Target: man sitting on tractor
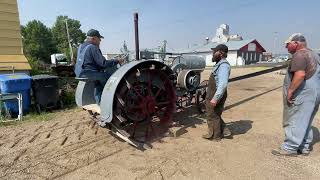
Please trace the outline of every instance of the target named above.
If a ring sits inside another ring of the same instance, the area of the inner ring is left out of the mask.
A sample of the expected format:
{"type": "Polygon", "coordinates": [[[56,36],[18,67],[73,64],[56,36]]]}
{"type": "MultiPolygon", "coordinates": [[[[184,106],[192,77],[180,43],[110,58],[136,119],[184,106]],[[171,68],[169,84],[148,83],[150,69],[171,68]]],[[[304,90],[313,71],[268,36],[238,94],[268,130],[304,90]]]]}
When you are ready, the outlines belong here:
{"type": "Polygon", "coordinates": [[[124,60],[122,59],[108,60],[103,56],[101,51],[99,47],[102,38],[105,38],[100,35],[99,31],[92,29],[87,32],[87,38],[85,42],[79,46],[78,51],[77,57],[77,61],[75,67],[75,71],[76,77],[83,78],[87,78],[96,81],[95,92],[94,92],[96,103],[100,104],[101,97],[103,89],[107,81],[112,74],[104,71],[107,68],[111,68],[117,66],[117,64],[122,64],[124,60]]]}

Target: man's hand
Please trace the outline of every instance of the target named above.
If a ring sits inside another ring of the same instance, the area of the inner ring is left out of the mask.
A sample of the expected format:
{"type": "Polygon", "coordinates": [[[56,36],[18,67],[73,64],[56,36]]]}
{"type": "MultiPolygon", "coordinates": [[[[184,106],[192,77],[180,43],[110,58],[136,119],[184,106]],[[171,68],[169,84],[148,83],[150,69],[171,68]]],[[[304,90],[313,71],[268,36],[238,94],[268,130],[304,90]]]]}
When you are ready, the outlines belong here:
{"type": "Polygon", "coordinates": [[[218,102],[214,99],[213,98],[210,102],[210,103],[214,108],[216,106],[218,102]]]}
{"type": "Polygon", "coordinates": [[[289,89],[288,88],[287,97],[287,101],[289,104],[293,104],[293,100],[294,102],[293,97],[293,91],[289,89]]]}
{"type": "Polygon", "coordinates": [[[287,96],[287,101],[289,104],[293,104],[294,100],[293,97],[293,93],[294,93],[297,88],[298,90],[298,88],[304,80],[305,78],[305,71],[303,71],[299,70],[299,71],[294,72],[294,75],[290,85],[288,89],[287,96]]]}

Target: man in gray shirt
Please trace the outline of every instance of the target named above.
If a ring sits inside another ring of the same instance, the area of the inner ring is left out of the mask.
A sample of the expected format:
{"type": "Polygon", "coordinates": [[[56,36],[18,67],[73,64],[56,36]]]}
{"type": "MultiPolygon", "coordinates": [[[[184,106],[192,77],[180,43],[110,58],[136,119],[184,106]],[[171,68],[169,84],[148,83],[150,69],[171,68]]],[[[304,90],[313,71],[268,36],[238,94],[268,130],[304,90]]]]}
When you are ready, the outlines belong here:
{"type": "Polygon", "coordinates": [[[76,77],[86,78],[97,81],[94,94],[97,104],[100,104],[101,96],[104,86],[112,73],[103,71],[107,68],[115,67],[123,62],[123,59],[113,60],[106,60],[104,56],[103,56],[99,47],[102,38],[105,38],[100,35],[99,31],[92,29],[87,32],[87,38],[85,42],[79,46],[78,51],[77,57],[77,61],[75,67],[75,71],[76,77]]]}
{"type": "Polygon", "coordinates": [[[292,59],[287,70],[287,73],[284,80],[283,91],[283,103],[284,107],[283,112],[283,126],[285,133],[285,137],[284,141],[280,147],[272,151],[272,154],[279,156],[296,156],[297,154],[308,155],[312,149],[313,134],[312,125],[313,120],[318,110],[320,102],[320,85],[319,81],[320,77],[320,63],[319,56],[307,47],[307,42],[304,36],[300,33],[295,33],[289,37],[289,39],[285,42],[288,52],[292,54],[292,59]]]}

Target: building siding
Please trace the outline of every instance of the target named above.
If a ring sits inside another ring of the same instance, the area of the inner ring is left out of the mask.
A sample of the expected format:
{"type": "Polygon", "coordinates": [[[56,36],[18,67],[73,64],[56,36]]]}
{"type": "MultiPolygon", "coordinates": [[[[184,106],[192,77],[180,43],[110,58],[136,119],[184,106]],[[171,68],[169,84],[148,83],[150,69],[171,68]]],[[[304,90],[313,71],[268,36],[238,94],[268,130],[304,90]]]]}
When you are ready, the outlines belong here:
{"type": "Polygon", "coordinates": [[[7,2],[0,1],[0,12],[6,12],[10,14],[18,14],[18,11],[17,4],[16,0],[12,0],[12,4],[10,4],[7,2]]]}
{"type": "MultiPolygon", "coordinates": [[[[256,41],[258,40],[255,40],[251,43],[254,43],[256,46],[256,50],[253,52],[257,52],[261,53],[265,52],[265,49],[256,41]]],[[[249,51],[249,49],[248,48],[250,43],[246,45],[239,50],[243,51],[249,51]]]]}
{"type": "Polygon", "coordinates": [[[263,57],[263,53],[254,51],[244,51],[240,50],[237,52],[237,56],[238,56],[242,57],[245,61],[245,65],[256,63],[263,60],[262,57],[263,57]]]}
{"type": "Polygon", "coordinates": [[[1,32],[0,37],[5,38],[21,38],[20,32],[20,28],[19,30],[11,30],[1,29],[1,32]]]}
{"type": "Polygon", "coordinates": [[[27,60],[23,54],[22,38],[20,30],[20,22],[19,17],[17,0],[0,0],[0,68],[13,65],[16,70],[30,70],[31,68],[27,60]]]}
{"type": "MultiPolygon", "coordinates": [[[[231,66],[235,66],[239,65],[239,62],[237,62],[238,55],[237,53],[239,52],[235,51],[229,51],[228,53],[228,57],[226,58],[230,64],[231,66]]],[[[212,52],[207,52],[205,53],[197,53],[194,55],[199,55],[205,58],[206,62],[206,66],[210,67],[214,65],[216,63],[212,62],[212,52]]],[[[240,64],[242,65],[241,62],[240,64]]]]}
{"type": "Polygon", "coordinates": [[[14,13],[1,12],[0,10],[0,20],[7,21],[19,22],[19,15],[14,13]]]}

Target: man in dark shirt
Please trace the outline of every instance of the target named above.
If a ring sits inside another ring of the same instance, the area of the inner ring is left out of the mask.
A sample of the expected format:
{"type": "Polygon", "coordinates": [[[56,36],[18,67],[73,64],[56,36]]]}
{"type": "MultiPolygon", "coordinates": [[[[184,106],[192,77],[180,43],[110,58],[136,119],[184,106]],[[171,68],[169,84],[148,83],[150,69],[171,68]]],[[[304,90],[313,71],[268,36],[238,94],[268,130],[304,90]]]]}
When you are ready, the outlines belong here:
{"type": "Polygon", "coordinates": [[[284,81],[283,90],[284,105],[283,116],[283,127],[285,131],[285,138],[284,142],[280,148],[271,152],[275,155],[294,156],[298,154],[308,155],[311,150],[311,145],[313,137],[311,126],[314,117],[318,110],[320,101],[320,79],[319,56],[308,49],[305,37],[300,33],[294,33],[286,42],[286,47],[292,55],[292,59],[288,68],[287,74],[284,81]]]}
{"type": "Polygon", "coordinates": [[[105,72],[105,69],[115,67],[123,62],[123,59],[111,60],[106,60],[102,54],[99,48],[101,40],[104,37],[100,35],[99,31],[92,29],[87,32],[87,38],[85,42],[79,46],[78,51],[77,57],[77,61],[75,67],[75,73],[77,77],[87,78],[93,80],[97,81],[94,94],[97,104],[100,104],[101,96],[104,86],[111,75],[111,72],[105,72]]]}

